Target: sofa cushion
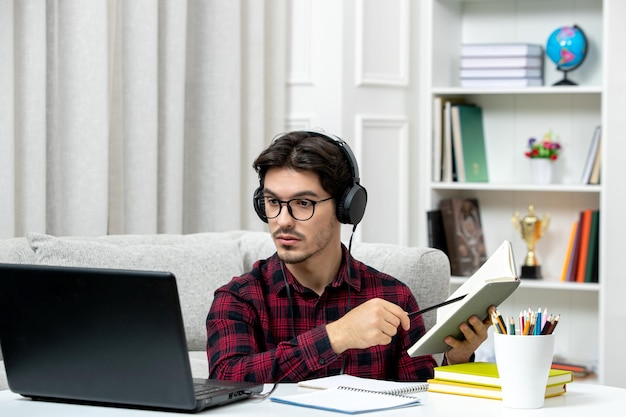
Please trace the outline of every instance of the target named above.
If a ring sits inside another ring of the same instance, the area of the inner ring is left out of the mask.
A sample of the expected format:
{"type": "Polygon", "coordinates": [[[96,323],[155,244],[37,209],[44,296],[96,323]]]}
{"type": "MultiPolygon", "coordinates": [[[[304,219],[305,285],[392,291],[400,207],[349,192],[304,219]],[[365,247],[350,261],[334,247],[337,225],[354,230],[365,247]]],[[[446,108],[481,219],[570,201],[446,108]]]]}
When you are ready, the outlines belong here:
{"type": "Polygon", "coordinates": [[[34,263],[35,261],[33,252],[29,246],[27,240],[21,237],[16,237],[14,238],[0,239],[0,263],[10,263],[23,264],[34,263]]]}
{"type": "MultiPolygon", "coordinates": [[[[447,256],[439,250],[425,247],[404,247],[392,244],[376,243],[355,243],[351,253],[354,258],[378,270],[394,277],[406,284],[411,290],[417,301],[420,308],[425,308],[443,301],[449,296],[450,269],[447,256]]],[[[431,311],[422,315],[426,329],[430,329],[436,323],[436,311],[431,311]]]]}
{"type": "Polygon", "coordinates": [[[60,238],[43,234],[31,233],[26,236],[35,254],[36,263],[42,264],[142,270],[167,271],[172,272],[176,277],[188,345],[189,350],[205,351],[206,345],[205,319],[212,302],[215,289],[227,282],[233,277],[243,273],[241,255],[236,241],[224,234],[218,233],[207,233],[184,235],[143,235],[103,236],[99,238],[60,238]]]}

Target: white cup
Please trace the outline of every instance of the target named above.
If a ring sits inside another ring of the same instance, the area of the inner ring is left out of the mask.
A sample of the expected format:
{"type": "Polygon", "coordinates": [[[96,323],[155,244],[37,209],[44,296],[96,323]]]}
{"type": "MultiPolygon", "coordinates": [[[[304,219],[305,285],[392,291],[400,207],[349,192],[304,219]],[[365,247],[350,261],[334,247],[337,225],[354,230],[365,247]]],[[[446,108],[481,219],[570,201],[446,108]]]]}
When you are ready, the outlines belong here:
{"type": "Polygon", "coordinates": [[[554,335],[511,335],[494,333],[494,344],[496,360],[500,381],[504,406],[511,408],[527,409],[544,407],[546,385],[553,357],[554,347],[554,335]]]}

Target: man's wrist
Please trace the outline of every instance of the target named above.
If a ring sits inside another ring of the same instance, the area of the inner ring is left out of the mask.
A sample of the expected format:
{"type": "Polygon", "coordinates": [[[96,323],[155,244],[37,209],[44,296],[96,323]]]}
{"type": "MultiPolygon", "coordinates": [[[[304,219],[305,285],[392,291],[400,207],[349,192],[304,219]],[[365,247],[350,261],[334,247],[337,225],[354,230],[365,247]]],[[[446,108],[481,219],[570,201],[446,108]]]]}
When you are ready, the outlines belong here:
{"type": "Polygon", "coordinates": [[[326,330],[330,343],[332,349],[336,354],[340,354],[348,349],[346,345],[345,338],[339,328],[340,324],[338,322],[334,322],[326,325],[326,330]]]}

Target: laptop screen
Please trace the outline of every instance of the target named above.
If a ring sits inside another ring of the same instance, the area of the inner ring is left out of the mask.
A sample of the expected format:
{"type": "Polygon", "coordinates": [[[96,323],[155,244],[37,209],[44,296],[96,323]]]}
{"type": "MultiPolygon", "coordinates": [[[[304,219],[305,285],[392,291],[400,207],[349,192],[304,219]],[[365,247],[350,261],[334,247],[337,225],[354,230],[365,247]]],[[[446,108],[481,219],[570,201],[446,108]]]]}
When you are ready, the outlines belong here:
{"type": "Polygon", "coordinates": [[[169,272],[156,272],[25,265],[0,265],[0,338],[10,390],[30,397],[192,410],[197,407],[175,277],[169,272]]]}

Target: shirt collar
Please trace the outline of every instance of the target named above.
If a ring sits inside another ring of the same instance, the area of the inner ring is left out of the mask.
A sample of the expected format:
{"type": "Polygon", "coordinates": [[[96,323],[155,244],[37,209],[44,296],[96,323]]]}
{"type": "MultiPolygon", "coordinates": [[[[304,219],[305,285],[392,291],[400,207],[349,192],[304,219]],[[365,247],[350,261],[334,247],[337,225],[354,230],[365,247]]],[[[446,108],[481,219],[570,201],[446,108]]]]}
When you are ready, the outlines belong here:
{"type": "MultiPolygon", "coordinates": [[[[285,279],[294,290],[302,293],[306,289],[292,275],[287,268],[284,268],[284,277],[280,259],[276,252],[268,260],[268,276],[271,283],[272,289],[277,295],[285,291],[285,279]]],[[[346,246],[342,243],[343,258],[338,275],[334,279],[329,285],[333,287],[339,287],[343,285],[347,282],[347,274],[346,257],[350,258],[351,270],[349,285],[356,291],[360,291],[361,287],[361,281],[356,275],[357,268],[355,268],[355,259],[350,255],[346,246]]]]}

